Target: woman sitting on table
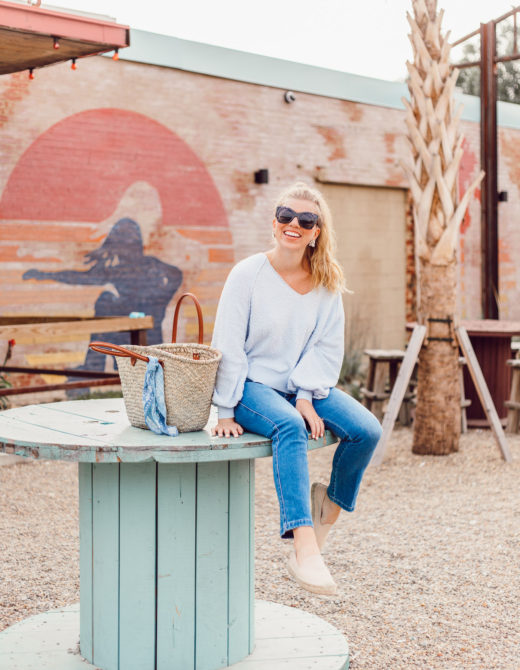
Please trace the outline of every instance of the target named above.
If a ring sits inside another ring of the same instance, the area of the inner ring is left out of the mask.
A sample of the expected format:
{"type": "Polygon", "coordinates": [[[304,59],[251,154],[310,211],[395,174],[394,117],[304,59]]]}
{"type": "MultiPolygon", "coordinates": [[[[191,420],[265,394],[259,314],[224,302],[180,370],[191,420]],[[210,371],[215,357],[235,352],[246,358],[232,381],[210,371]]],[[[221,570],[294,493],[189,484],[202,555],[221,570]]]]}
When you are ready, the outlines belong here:
{"type": "Polygon", "coordinates": [[[335,387],[344,355],[344,312],[341,294],[345,290],[343,272],[334,257],[334,236],[330,211],[321,193],[299,181],[279,196],[272,225],[274,247],[266,253],[258,253],[239,262],[230,272],[220,297],[212,344],[224,354],[218,371],[213,401],[218,408],[218,423],[212,430],[213,435],[238,437],[245,430],[266,436],[272,440],[274,480],[280,507],[280,532],[282,538],[294,538],[294,547],[287,564],[289,572],[302,587],[312,592],[333,595],[337,587],[320,554],[327,536],[341,509],[353,511],[362,476],[381,434],[380,424],[370,412],[350,396],[335,387]],[[340,440],[334,456],[329,485],[314,482],[311,493],[312,512],[309,497],[310,486],[307,457],[308,437],[306,424],[314,440],[322,437],[329,428],[340,440]]]}

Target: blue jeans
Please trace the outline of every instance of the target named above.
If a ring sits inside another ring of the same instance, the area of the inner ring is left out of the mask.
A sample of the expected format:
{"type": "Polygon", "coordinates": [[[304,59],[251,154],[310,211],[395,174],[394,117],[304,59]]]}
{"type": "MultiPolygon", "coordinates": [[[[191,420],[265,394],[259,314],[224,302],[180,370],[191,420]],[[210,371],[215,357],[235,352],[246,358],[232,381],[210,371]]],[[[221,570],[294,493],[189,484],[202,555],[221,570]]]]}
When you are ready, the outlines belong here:
{"type": "MultiPolygon", "coordinates": [[[[235,419],[245,430],[268,437],[272,442],[274,480],[280,508],[280,533],[283,539],[292,537],[294,528],[313,525],[310,506],[310,487],[307,456],[308,434],[304,419],[295,407],[296,396],[275,390],[263,384],[246,380],[242,398],[235,409],[235,419]]],[[[327,491],[329,498],[344,510],[353,511],[362,477],[381,435],[381,427],[377,419],[363,406],[353,398],[337,388],[332,388],[327,398],[313,401],[314,409],[323,420],[325,425],[340,441],[334,455],[330,480],[327,491]]]]}

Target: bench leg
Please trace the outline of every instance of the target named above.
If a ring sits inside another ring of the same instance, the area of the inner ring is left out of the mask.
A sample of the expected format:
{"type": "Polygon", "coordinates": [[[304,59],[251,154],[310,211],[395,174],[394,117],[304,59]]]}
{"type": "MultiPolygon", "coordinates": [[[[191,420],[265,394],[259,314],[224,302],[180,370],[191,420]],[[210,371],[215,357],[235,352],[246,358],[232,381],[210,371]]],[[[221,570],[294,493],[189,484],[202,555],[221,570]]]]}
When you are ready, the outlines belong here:
{"type": "MultiPolygon", "coordinates": [[[[519,424],[519,410],[514,408],[508,408],[506,432],[514,433],[518,432],[519,424]]],[[[516,402],[520,402],[520,371],[514,368],[512,371],[512,383],[511,388],[510,401],[516,402]]]]}
{"type": "MultiPolygon", "coordinates": [[[[375,367],[374,378],[372,389],[378,395],[385,393],[385,389],[388,372],[388,363],[382,362],[378,362],[375,367]]],[[[379,421],[382,421],[384,412],[383,413],[384,400],[372,400],[371,412],[377,417],[379,421]]]]}
{"type": "Polygon", "coordinates": [[[131,344],[134,345],[147,346],[147,331],[143,329],[143,330],[130,331],[131,344]]]}
{"type": "Polygon", "coordinates": [[[464,379],[462,366],[459,366],[460,391],[461,409],[461,431],[464,435],[468,430],[467,423],[467,416],[465,404],[465,398],[464,379]]]}

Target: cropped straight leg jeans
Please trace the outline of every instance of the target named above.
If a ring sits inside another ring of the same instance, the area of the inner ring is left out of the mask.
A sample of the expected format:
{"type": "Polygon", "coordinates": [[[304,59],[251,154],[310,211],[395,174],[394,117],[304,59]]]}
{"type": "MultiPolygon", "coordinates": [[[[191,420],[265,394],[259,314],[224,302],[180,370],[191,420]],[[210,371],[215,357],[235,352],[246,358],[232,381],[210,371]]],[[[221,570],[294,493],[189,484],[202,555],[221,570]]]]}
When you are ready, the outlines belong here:
{"type": "MultiPolygon", "coordinates": [[[[280,506],[280,533],[282,538],[292,538],[294,528],[313,525],[310,506],[310,487],[307,456],[308,434],[304,419],[295,407],[296,396],[273,389],[263,384],[246,380],[242,398],[235,409],[235,419],[245,430],[265,436],[272,440],[274,482],[280,506]]],[[[313,401],[314,409],[323,420],[325,426],[340,440],[334,455],[330,480],[327,490],[329,498],[346,511],[353,511],[363,474],[381,435],[381,426],[373,414],[352,397],[337,388],[332,388],[327,398],[313,401]]]]}

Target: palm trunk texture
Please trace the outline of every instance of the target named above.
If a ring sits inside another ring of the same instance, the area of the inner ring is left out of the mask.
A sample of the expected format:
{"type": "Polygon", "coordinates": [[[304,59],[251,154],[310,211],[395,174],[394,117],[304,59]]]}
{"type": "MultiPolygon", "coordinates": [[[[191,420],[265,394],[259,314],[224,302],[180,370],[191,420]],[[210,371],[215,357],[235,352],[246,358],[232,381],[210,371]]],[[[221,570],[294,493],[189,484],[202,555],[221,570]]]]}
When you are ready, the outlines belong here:
{"type": "Polygon", "coordinates": [[[413,205],[416,259],[418,278],[418,320],[427,327],[425,344],[419,356],[417,398],[413,447],[413,453],[444,455],[457,450],[460,433],[460,386],[458,364],[458,349],[452,342],[440,339],[454,337],[453,323],[456,319],[457,265],[456,253],[459,229],[471,196],[483,177],[483,173],[479,174],[458,203],[456,190],[458,173],[463,151],[459,122],[462,106],[455,109],[453,94],[458,72],[450,68],[448,35],[441,35],[442,11],[437,12],[437,0],[412,0],[413,16],[407,15],[411,30],[410,38],[414,55],[414,63],[408,62],[410,101],[404,99],[410,156],[402,165],[409,179],[413,205]]]}
{"type": "Polygon", "coordinates": [[[458,347],[455,342],[437,338],[455,338],[453,325],[443,321],[428,321],[428,319],[439,319],[454,318],[456,289],[456,263],[445,266],[437,266],[427,263],[421,263],[420,284],[420,303],[418,307],[419,321],[427,326],[427,339],[421,350],[419,358],[417,382],[417,394],[418,400],[416,408],[412,452],[420,454],[446,455],[458,450],[461,420],[459,366],[458,361],[459,356],[458,347]]]}

